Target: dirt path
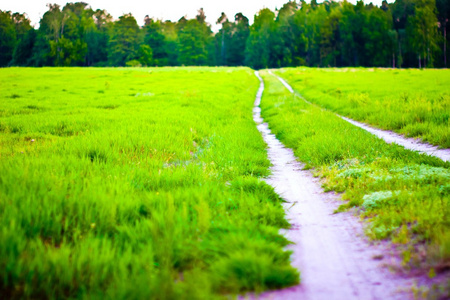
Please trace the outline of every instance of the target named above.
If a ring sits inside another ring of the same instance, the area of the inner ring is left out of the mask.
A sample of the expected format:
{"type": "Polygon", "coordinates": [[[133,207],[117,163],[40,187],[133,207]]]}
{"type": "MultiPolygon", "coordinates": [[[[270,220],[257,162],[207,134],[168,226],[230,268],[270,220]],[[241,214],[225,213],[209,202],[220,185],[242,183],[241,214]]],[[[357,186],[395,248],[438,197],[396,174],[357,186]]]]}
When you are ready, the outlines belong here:
{"type": "Polygon", "coordinates": [[[294,287],[262,294],[259,298],[266,299],[312,299],[317,300],[324,299],[328,300],[373,299],[408,299],[407,295],[398,288],[412,285],[409,279],[402,278],[391,273],[381,265],[390,263],[389,255],[385,255],[386,249],[381,246],[374,246],[369,244],[364,237],[361,223],[349,213],[332,214],[339,204],[339,197],[331,193],[324,193],[316,179],[312,177],[311,173],[302,169],[302,164],[297,162],[291,149],[287,149],[270,131],[267,124],[263,122],[260,114],[261,110],[259,106],[264,88],[264,83],[258,72],[254,72],[261,82],[255,102],[253,116],[258,128],[268,146],[268,156],[272,163],[272,174],[266,181],[287,201],[284,205],[288,219],[292,225],[291,229],[284,232],[288,239],[296,244],[286,247],[293,251],[292,265],[301,271],[301,284],[294,287]]]}
{"type": "MultiPolygon", "coordinates": [[[[436,146],[421,142],[416,139],[411,138],[407,138],[399,134],[390,131],[378,129],[365,124],[337,114],[335,114],[344,120],[371,133],[384,140],[388,143],[395,143],[402,146],[407,149],[411,150],[416,151],[437,157],[445,161],[450,161],[450,149],[440,149],[436,146]]],[[[279,80],[290,92],[295,94],[295,92],[289,84],[285,80],[269,71],[270,74],[278,78],[279,80]]],[[[310,104],[312,104],[304,98],[300,96],[304,101],[310,104]]]]}

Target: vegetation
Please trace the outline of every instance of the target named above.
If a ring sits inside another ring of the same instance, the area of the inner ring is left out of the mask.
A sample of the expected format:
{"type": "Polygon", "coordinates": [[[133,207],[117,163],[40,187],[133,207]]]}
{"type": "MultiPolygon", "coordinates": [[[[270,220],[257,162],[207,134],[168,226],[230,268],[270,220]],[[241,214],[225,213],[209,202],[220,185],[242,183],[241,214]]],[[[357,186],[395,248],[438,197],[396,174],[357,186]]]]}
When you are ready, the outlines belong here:
{"type": "MultiPolygon", "coordinates": [[[[354,5],[348,2],[289,1],[278,10],[262,9],[254,16],[254,23],[240,12],[230,21],[223,12],[216,22],[221,25],[219,32],[213,33],[202,8],[193,19],[181,18],[176,22],[145,18],[141,27],[131,13],[114,20],[106,10],[94,9],[84,2],[49,4],[36,30],[25,14],[0,10],[0,67],[99,67],[93,68],[0,68],[0,294],[8,298],[220,299],[250,291],[260,292],[299,283],[299,271],[290,266],[290,252],[282,249],[290,242],[278,233],[280,228],[289,228],[281,204],[282,199],[260,178],[269,175],[266,147],[250,115],[259,82],[250,68],[208,68],[203,66],[248,66],[254,69],[307,66],[307,67],[447,67],[450,4],[448,0],[397,0],[389,4],[385,0],[380,7],[359,1],[354,5]],[[175,66],[175,68],[141,68],[143,66],[175,66]]],[[[450,163],[391,145],[344,121],[330,111],[450,148],[450,78],[445,70],[321,69],[303,67],[277,70],[295,89],[317,106],[289,93],[277,79],[262,72],[267,87],[262,100],[262,115],[282,143],[294,149],[295,155],[322,178],[325,189],[343,193],[346,202],[339,209],[355,208],[367,222],[367,234],[374,239],[391,239],[402,252],[404,268],[419,268],[434,276],[450,268],[450,163]]]]}
{"type": "Polygon", "coordinates": [[[343,198],[349,200],[340,209],[355,207],[366,221],[367,234],[374,239],[391,239],[401,250],[405,268],[414,268],[419,267],[432,274],[445,271],[450,262],[450,221],[449,217],[450,199],[450,163],[446,163],[437,158],[410,151],[394,144],[389,144],[365,131],[344,121],[331,112],[307,103],[299,97],[292,94],[274,77],[265,72],[262,74],[266,84],[266,90],[261,103],[263,117],[277,137],[288,147],[292,148],[299,160],[305,163],[307,168],[314,168],[318,176],[322,177],[325,189],[343,193],[343,198]]]}
{"type": "Polygon", "coordinates": [[[293,68],[277,71],[277,73],[287,79],[294,89],[310,101],[328,109],[357,120],[371,124],[377,127],[396,131],[409,137],[416,137],[436,145],[450,149],[450,72],[446,70],[416,70],[356,69],[313,69],[305,68],[297,69],[293,68]]]}
{"type": "Polygon", "coordinates": [[[288,226],[278,195],[258,177],[267,176],[269,163],[263,141],[253,122],[251,112],[259,81],[248,68],[103,69],[63,68],[44,69],[8,68],[0,71],[0,262],[0,293],[8,298],[95,298],[212,299],[249,290],[258,291],[299,283],[298,271],[290,266],[289,253],[282,249],[289,242],[277,232],[288,226]]]}
{"type": "Polygon", "coordinates": [[[325,1],[319,4],[314,0],[307,4],[304,0],[288,2],[275,12],[265,8],[258,12],[251,27],[247,17],[238,12],[231,22],[223,12],[216,22],[222,27],[215,35],[206,21],[205,12],[201,8],[194,19],[188,20],[184,17],[175,22],[145,18],[143,27],[139,27],[135,18],[130,14],[126,14],[115,20],[103,9],[94,10],[85,2],[68,3],[62,8],[56,4],[49,4],[47,12],[43,15],[38,29],[31,28],[29,21],[24,14],[0,11],[0,66],[124,66],[130,61],[129,65],[164,66],[193,65],[249,66],[253,68],[274,68],[290,66],[338,67],[347,66],[410,67],[447,67],[450,7],[448,0],[396,0],[392,3],[383,2],[380,7],[359,1],[354,5],[346,1],[341,2],[325,1]]]}

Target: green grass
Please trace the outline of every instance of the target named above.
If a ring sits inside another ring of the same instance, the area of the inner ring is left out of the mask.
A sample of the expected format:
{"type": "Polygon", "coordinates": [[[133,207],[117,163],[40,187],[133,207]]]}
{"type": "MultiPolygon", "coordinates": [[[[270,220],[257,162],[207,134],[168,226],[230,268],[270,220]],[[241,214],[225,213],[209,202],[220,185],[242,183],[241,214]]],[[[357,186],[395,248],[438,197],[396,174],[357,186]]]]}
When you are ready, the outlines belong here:
{"type": "Polygon", "coordinates": [[[276,73],[286,79],[292,87],[309,101],[348,117],[373,125],[379,128],[392,130],[410,137],[419,138],[426,142],[446,148],[450,148],[450,70],[422,70],[412,69],[406,70],[350,68],[340,69],[332,68],[328,69],[306,68],[288,68],[277,71],[276,73]]]}
{"type": "Polygon", "coordinates": [[[299,281],[298,271],[291,267],[289,261],[290,253],[282,249],[289,242],[278,233],[279,228],[288,228],[278,194],[258,178],[268,175],[268,161],[264,143],[252,119],[252,106],[259,82],[249,68],[61,69],[34,69],[10,68],[0,70],[0,292],[8,298],[211,299],[247,291],[261,291],[295,284],[299,281]]]}
{"type": "Polygon", "coordinates": [[[261,104],[263,117],[277,137],[288,147],[292,148],[299,160],[305,163],[307,168],[314,168],[317,175],[322,177],[325,190],[341,192],[346,201],[339,210],[355,207],[366,222],[366,232],[373,239],[390,239],[401,250],[404,268],[421,268],[426,271],[432,270],[430,274],[444,272],[450,264],[450,163],[446,163],[436,158],[412,152],[394,144],[389,144],[365,131],[344,121],[331,112],[305,102],[301,98],[290,93],[275,77],[262,72],[266,87],[261,104]]]}

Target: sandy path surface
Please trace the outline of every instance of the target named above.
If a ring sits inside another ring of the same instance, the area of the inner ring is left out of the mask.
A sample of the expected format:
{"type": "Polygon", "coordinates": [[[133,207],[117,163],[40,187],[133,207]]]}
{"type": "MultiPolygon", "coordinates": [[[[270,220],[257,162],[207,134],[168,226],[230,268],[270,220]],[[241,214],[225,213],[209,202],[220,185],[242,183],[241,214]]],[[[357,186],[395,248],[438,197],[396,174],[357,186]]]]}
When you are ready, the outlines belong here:
{"type": "MultiPolygon", "coordinates": [[[[388,143],[395,143],[402,146],[407,149],[411,150],[416,151],[437,157],[445,161],[450,161],[450,149],[440,149],[436,146],[421,142],[419,140],[411,138],[407,138],[399,134],[390,131],[378,129],[365,124],[337,114],[336,115],[348,122],[369,132],[384,140],[388,143]]],[[[292,93],[296,93],[292,88],[285,80],[269,71],[270,74],[278,78],[281,83],[292,93]]],[[[299,96],[308,103],[312,104],[304,98],[299,96]]]]}
{"type": "Polygon", "coordinates": [[[408,295],[404,291],[404,287],[412,285],[411,280],[392,274],[382,265],[389,264],[391,257],[387,255],[385,246],[375,246],[368,243],[363,234],[362,224],[350,213],[332,214],[339,204],[339,196],[329,193],[324,193],[318,181],[313,177],[309,171],[302,170],[302,165],[295,158],[291,149],[287,149],[270,131],[267,124],[263,122],[260,114],[261,110],[259,106],[264,88],[264,84],[258,72],[254,73],[262,81],[255,102],[253,116],[258,128],[268,146],[268,156],[272,163],[272,175],[266,180],[287,202],[283,205],[292,228],[283,232],[289,240],[295,243],[286,248],[293,251],[292,260],[292,265],[301,271],[301,285],[281,290],[265,293],[256,298],[263,299],[314,299],[341,300],[360,299],[409,299],[408,295]]]}

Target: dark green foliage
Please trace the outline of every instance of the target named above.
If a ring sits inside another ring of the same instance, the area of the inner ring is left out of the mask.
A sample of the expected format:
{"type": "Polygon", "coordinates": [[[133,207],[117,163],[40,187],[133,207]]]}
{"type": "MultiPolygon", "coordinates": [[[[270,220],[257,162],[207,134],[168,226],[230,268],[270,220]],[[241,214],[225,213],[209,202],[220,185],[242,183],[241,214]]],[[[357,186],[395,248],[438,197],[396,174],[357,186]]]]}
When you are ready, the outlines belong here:
{"type": "Polygon", "coordinates": [[[50,56],[50,45],[49,41],[43,32],[39,30],[37,33],[35,42],[34,44],[32,53],[30,58],[30,66],[40,67],[45,66],[52,66],[53,62],[50,56]]]}
{"type": "Polygon", "coordinates": [[[106,65],[108,57],[108,42],[110,37],[108,31],[112,24],[112,17],[104,10],[99,9],[94,12],[93,16],[95,24],[95,27],[91,27],[86,33],[85,38],[88,48],[86,59],[86,65],[90,66],[93,65],[106,65]]]}
{"type": "Polygon", "coordinates": [[[144,44],[151,48],[152,54],[152,60],[150,65],[157,66],[163,66],[168,64],[168,58],[166,37],[163,33],[163,25],[161,21],[155,21],[151,19],[146,16],[145,21],[145,25],[143,29],[144,33],[144,44]]]}
{"type": "Polygon", "coordinates": [[[441,26],[439,26],[440,34],[444,38],[440,40],[440,46],[442,50],[442,57],[444,61],[444,67],[447,67],[448,65],[447,59],[449,55],[449,51],[448,34],[450,28],[450,24],[449,20],[450,16],[450,2],[447,0],[436,0],[437,15],[438,21],[441,26]]]}
{"type": "Polygon", "coordinates": [[[33,48],[35,44],[37,33],[35,29],[30,29],[25,35],[18,43],[13,53],[12,64],[19,66],[27,66],[31,65],[31,61],[33,54],[33,48]]]}
{"type": "Polygon", "coordinates": [[[249,35],[249,20],[241,13],[235,14],[235,22],[230,22],[225,14],[222,13],[222,16],[216,22],[222,24],[222,27],[215,37],[216,41],[216,53],[217,57],[216,60],[218,65],[233,66],[241,66],[245,65],[245,52],[247,39],[249,35]]]}
{"type": "Polygon", "coordinates": [[[139,48],[140,43],[139,28],[135,18],[131,14],[120,16],[118,21],[114,24],[109,42],[108,60],[111,65],[118,66],[125,66],[126,62],[140,58],[139,57],[139,48]]]}
{"type": "Polygon", "coordinates": [[[214,42],[211,28],[205,21],[206,16],[202,8],[200,9],[195,19],[185,21],[181,20],[178,35],[178,62],[182,65],[214,65],[214,42]]]}
{"type": "Polygon", "coordinates": [[[128,61],[146,66],[207,65],[238,66],[245,65],[255,68],[274,68],[291,66],[336,67],[351,66],[400,67],[446,67],[449,52],[448,37],[450,6],[448,0],[397,0],[389,5],[385,0],[380,7],[359,1],[355,4],[348,2],[322,2],[289,1],[276,11],[265,8],[257,13],[251,26],[247,17],[240,13],[235,15],[234,21],[229,20],[223,12],[216,22],[222,27],[215,35],[206,21],[205,12],[201,8],[192,20],[183,17],[176,22],[157,20],[146,16],[141,28],[131,14],[125,14],[116,21],[104,10],[94,10],[84,2],[67,3],[63,8],[56,4],[48,4],[48,10],[41,19],[39,29],[34,34],[26,15],[1,11],[0,22],[0,66],[16,65],[21,66],[125,66],[128,61]]]}
{"type": "Polygon", "coordinates": [[[31,27],[29,21],[24,14],[5,12],[0,11],[0,66],[5,66],[9,64],[23,64],[26,62],[20,61],[20,57],[29,57],[34,41],[34,31],[31,27]],[[29,53],[22,53],[27,52],[29,53]]]}
{"type": "Polygon", "coordinates": [[[207,65],[209,61],[208,60],[208,45],[211,41],[211,32],[209,27],[205,23],[201,23],[195,19],[191,19],[193,20],[188,20],[183,28],[179,33],[179,63],[182,65],[192,66],[193,65],[207,65]]]}
{"type": "Polygon", "coordinates": [[[17,33],[16,29],[14,25],[13,16],[9,11],[5,12],[0,10],[0,67],[7,66],[10,61],[11,61],[13,53],[17,40],[17,33]]]}
{"type": "Polygon", "coordinates": [[[250,34],[247,41],[246,56],[246,64],[253,68],[263,68],[272,67],[273,65],[271,61],[271,47],[272,39],[275,35],[275,14],[267,8],[260,11],[259,14],[255,16],[254,24],[250,28],[250,34]]]}

